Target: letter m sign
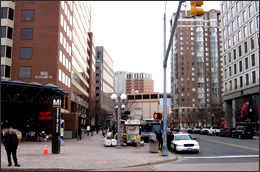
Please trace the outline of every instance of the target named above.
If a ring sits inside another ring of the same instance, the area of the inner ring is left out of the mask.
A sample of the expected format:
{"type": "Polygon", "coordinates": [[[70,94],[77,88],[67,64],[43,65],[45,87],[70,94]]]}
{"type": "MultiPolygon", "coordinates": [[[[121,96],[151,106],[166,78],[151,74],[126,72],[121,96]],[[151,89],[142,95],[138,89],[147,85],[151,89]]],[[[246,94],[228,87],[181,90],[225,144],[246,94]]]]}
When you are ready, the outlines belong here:
{"type": "Polygon", "coordinates": [[[53,99],[53,106],[57,106],[60,107],[61,105],[61,100],[59,99],[53,99]]]}

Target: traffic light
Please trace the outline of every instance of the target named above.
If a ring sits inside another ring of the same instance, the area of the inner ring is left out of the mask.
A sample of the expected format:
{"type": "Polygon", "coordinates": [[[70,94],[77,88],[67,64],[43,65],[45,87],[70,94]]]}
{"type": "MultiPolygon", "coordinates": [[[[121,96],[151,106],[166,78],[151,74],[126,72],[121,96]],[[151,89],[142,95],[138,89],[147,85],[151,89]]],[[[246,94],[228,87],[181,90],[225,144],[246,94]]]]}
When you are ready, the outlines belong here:
{"type": "Polygon", "coordinates": [[[204,15],[204,9],[202,8],[198,8],[203,5],[203,1],[190,1],[191,7],[191,16],[199,16],[204,15]]]}
{"type": "Polygon", "coordinates": [[[121,119],[126,120],[128,119],[128,115],[130,114],[130,111],[124,111],[121,115],[121,119]]]}
{"type": "Polygon", "coordinates": [[[154,113],[153,117],[155,118],[153,119],[160,120],[162,119],[162,113],[154,113]]]}

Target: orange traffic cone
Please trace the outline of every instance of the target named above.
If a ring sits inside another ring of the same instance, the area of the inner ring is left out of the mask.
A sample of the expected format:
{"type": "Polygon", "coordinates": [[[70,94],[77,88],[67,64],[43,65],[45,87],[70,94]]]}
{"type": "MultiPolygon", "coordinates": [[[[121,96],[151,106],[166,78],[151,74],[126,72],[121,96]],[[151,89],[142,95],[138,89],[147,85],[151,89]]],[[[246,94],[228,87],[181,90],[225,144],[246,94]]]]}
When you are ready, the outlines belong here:
{"type": "Polygon", "coordinates": [[[48,155],[47,143],[45,143],[45,147],[44,150],[43,155],[48,155]]]}

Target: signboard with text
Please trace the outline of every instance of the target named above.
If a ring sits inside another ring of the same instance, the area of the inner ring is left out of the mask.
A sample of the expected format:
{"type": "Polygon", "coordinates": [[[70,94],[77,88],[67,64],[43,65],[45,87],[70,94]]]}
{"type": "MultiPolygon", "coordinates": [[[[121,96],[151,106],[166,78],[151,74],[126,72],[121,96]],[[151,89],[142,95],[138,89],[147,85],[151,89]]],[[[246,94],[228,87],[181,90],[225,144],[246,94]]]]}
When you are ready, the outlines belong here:
{"type": "Polygon", "coordinates": [[[55,154],[59,154],[60,152],[60,130],[61,122],[60,124],[61,118],[61,99],[59,98],[54,98],[53,101],[53,107],[52,116],[53,120],[52,125],[52,153],[55,154]]]}

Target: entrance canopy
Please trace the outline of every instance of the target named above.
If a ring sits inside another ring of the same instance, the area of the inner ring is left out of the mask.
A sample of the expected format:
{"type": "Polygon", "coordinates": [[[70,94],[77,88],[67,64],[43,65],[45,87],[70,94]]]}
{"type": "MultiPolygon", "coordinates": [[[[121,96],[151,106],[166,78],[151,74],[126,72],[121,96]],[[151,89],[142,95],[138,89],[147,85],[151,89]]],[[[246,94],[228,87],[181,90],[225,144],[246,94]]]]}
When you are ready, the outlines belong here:
{"type": "Polygon", "coordinates": [[[1,102],[16,103],[34,103],[43,105],[52,106],[52,101],[54,97],[65,95],[69,95],[69,93],[57,86],[52,84],[40,84],[36,82],[24,82],[17,80],[7,80],[1,79],[1,102]]]}

